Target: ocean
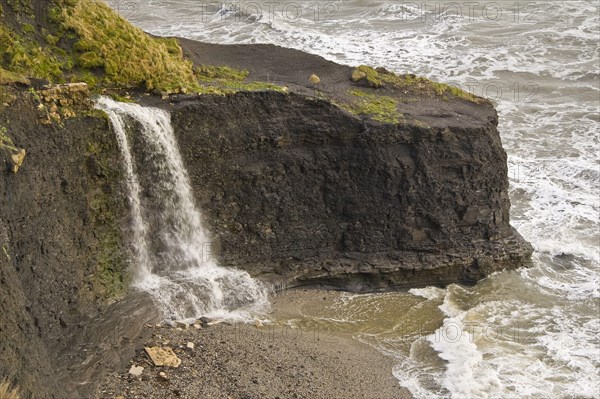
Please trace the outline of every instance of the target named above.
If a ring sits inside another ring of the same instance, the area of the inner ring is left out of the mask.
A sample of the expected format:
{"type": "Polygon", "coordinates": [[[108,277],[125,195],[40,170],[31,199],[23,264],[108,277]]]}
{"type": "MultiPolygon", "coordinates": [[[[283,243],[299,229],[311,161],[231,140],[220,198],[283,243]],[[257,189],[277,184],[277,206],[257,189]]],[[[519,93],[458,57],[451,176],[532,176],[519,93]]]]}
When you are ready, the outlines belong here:
{"type": "Polygon", "coordinates": [[[393,374],[417,398],[600,398],[600,296],[599,292],[600,236],[600,27],[599,4],[593,0],[464,2],[424,1],[391,2],[354,0],[342,1],[271,1],[215,2],[191,0],[112,1],[108,4],[136,25],[155,35],[178,36],[214,43],[270,43],[314,53],[341,64],[383,66],[398,73],[413,73],[455,85],[492,100],[500,115],[499,131],[508,154],[512,224],[535,248],[532,268],[495,274],[473,287],[451,285],[444,289],[430,287],[406,292],[361,295],[343,294],[338,300],[288,323],[301,327],[350,332],[353,337],[397,359],[393,374]]]}

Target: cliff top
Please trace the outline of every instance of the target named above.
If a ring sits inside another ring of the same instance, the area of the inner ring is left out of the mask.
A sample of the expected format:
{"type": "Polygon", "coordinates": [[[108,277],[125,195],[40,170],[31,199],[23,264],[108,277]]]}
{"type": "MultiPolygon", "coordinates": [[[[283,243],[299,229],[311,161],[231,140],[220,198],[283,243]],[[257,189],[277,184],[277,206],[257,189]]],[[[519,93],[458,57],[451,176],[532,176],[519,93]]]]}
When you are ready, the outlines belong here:
{"type": "Polygon", "coordinates": [[[154,37],[133,26],[102,2],[94,0],[0,0],[0,51],[5,55],[0,61],[0,84],[31,84],[31,78],[54,83],[85,82],[96,92],[113,91],[118,99],[128,95],[124,90],[151,92],[163,95],[191,93],[225,95],[241,91],[290,91],[328,101],[357,116],[384,123],[409,123],[429,127],[462,126],[471,127],[489,123],[496,115],[489,101],[454,87],[410,74],[397,75],[385,69],[362,65],[354,68],[340,65],[314,55],[270,45],[214,45],[183,39],[154,37]]]}
{"type": "MultiPolygon", "coordinates": [[[[246,72],[245,80],[259,82],[307,96],[329,101],[351,113],[385,123],[412,123],[426,127],[477,127],[496,119],[497,115],[492,105],[488,100],[451,86],[411,74],[397,75],[381,67],[375,68],[364,65],[353,67],[341,65],[312,54],[268,44],[236,45],[223,45],[206,43],[185,39],[179,39],[185,55],[196,65],[223,65],[246,72]],[[318,76],[318,82],[314,81],[314,76],[318,76]]],[[[226,86],[236,88],[236,83],[217,77],[206,84],[218,87],[226,86]]],[[[243,89],[247,84],[239,81],[237,87],[243,89]]]]}

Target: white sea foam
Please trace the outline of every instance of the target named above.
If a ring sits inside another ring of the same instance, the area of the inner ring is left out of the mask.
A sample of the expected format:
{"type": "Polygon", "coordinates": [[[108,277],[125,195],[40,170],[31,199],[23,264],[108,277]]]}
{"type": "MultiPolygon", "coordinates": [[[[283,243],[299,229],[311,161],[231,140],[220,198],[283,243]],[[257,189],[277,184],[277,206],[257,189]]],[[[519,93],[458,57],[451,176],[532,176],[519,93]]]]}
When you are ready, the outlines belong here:
{"type": "Polygon", "coordinates": [[[436,287],[431,286],[424,288],[418,288],[410,289],[409,292],[413,295],[422,297],[429,300],[436,300],[444,298],[446,290],[436,287]]]}
{"type": "Polygon", "coordinates": [[[402,358],[394,373],[401,383],[418,398],[486,398],[593,397],[600,387],[595,375],[600,360],[597,356],[598,320],[590,317],[573,318],[561,307],[542,308],[538,305],[529,304],[516,300],[503,300],[486,302],[461,312],[453,294],[449,291],[440,307],[447,316],[442,326],[424,340],[420,338],[413,342],[409,356],[402,358]],[[435,351],[444,364],[437,364],[429,359],[431,350],[435,351]],[[429,377],[424,377],[424,365],[429,377]]]}

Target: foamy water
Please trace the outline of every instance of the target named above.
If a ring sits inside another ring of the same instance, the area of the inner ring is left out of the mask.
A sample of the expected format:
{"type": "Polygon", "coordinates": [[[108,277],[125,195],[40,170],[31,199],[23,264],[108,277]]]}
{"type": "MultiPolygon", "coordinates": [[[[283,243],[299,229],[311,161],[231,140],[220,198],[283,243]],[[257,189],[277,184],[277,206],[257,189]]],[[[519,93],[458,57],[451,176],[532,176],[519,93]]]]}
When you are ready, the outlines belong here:
{"type": "Polygon", "coordinates": [[[397,2],[361,1],[303,2],[300,8],[285,3],[253,2],[198,2],[191,0],[130,2],[122,14],[153,34],[182,36],[217,43],[272,43],[307,51],[341,63],[382,65],[401,73],[409,72],[452,83],[494,100],[500,116],[499,131],[508,154],[512,224],[536,247],[533,269],[497,274],[470,289],[453,285],[444,290],[429,288],[398,294],[348,296],[320,314],[307,317],[352,331],[355,337],[399,359],[394,374],[417,398],[503,398],[516,397],[543,398],[598,397],[600,390],[599,253],[600,171],[599,11],[597,1],[529,2],[499,1],[492,3],[397,2]]]}

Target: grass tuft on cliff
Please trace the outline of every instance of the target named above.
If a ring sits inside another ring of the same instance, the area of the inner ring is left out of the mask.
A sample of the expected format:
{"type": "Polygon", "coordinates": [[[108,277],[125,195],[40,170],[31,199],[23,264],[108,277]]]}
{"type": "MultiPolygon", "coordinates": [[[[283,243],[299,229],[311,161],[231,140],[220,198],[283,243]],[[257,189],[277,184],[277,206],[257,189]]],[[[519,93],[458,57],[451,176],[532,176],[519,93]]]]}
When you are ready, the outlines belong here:
{"type": "Polygon", "coordinates": [[[152,37],[130,23],[116,13],[106,4],[93,0],[79,0],[71,7],[62,7],[62,27],[67,30],[73,30],[80,39],[74,43],[76,65],[84,69],[92,70],[102,68],[104,72],[104,80],[108,83],[113,83],[118,86],[141,86],[149,90],[172,91],[191,91],[198,87],[194,74],[192,63],[184,58],[182,50],[177,41],[173,39],[152,37]]]}
{"type": "Polygon", "coordinates": [[[373,68],[365,65],[361,65],[353,72],[352,77],[352,81],[358,81],[365,80],[369,86],[375,88],[379,88],[384,86],[384,82],[381,78],[378,72],[373,68]]]}
{"type": "Polygon", "coordinates": [[[288,92],[287,88],[282,86],[277,85],[266,82],[254,81],[246,81],[250,71],[240,69],[236,69],[226,65],[216,66],[200,65],[193,68],[196,74],[198,79],[202,84],[200,93],[220,95],[232,94],[239,91],[267,91],[288,92]]]}
{"type": "Polygon", "coordinates": [[[369,116],[374,120],[385,123],[399,123],[403,116],[398,110],[398,101],[392,97],[367,93],[361,90],[353,89],[354,90],[349,90],[347,94],[351,97],[352,102],[348,104],[342,104],[341,107],[354,114],[369,116]]]}
{"type": "Polygon", "coordinates": [[[0,22],[0,52],[4,55],[0,61],[0,83],[4,84],[23,81],[27,77],[44,79],[56,83],[68,81],[85,81],[92,85],[99,83],[108,86],[128,88],[140,87],[153,91],[182,92],[195,90],[199,87],[191,62],[184,57],[181,47],[175,39],[154,38],[134,26],[116,13],[106,3],[96,0],[57,0],[47,4],[48,19],[42,28],[31,25],[35,17],[22,11],[29,9],[23,5],[12,7],[13,1],[8,1],[12,15],[2,12],[0,22]]]}
{"type": "Polygon", "coordinates": [[[450,97],[456,97],[471,102],[479,103],[482,99],[473,94],[456,87],[447,84],[435,82],[427,78],[413,75],[412,74],[398,75],[383,68],[373,68],[365,65],[361,65],[354,70],[352,75],[351,80],[355,82],[363,82],[370,87],[375,89],[388,86],[398,89],[405,90],[417,91],[422,95],[426,95],[435,96],[440,98],[446,100],[450,97]]]}
{"type": "Polygon", "coordinates": [[[40,21],[34,14],[30,0],[0,0],[0,53],[4,55],[0,60],[0,84],[18,83],[27,84],[27,78],[37,78],[56,83],[84,81],[93,88],[99,86],[119,89],[142,88],[149,91],[165,93],[180,93],[193,92],[207,94],[225,95],[240,90],[269,90],[284,91],[284,88],[260,82],[245,82],[249,72],[225,66],[195,66],[185,57],[177,39],[153,37],[131,24],[103,2],[98,0],[52,0],[42,3],[47,15],[40,21]]]}
{"type": "Polygon", "coordinates": [[[0,81],[3,83],[20,82],[24,80],[26,76],[37,78],[46,79],[51,81],[58,80],[63,76],[63,70],[68,69],[56,55],[52,48],[41,46],[34,39],[29,37],[27,33],[20,34],[12,30],[5,26],[0,25],[0,52],[3,56],[0,62],[4,61],[4,65],[0,65],[0,81]]]}
{"type": "Polygon", "coordinates": [[[234,82],[240,82],[246,79],[249,74],[248,70],[241,70],[230,67],[226,65],[218,66],[201,65],[194,68],[199,80],[205,82],[221,81],[234,82]]]}

